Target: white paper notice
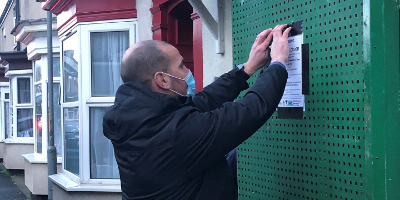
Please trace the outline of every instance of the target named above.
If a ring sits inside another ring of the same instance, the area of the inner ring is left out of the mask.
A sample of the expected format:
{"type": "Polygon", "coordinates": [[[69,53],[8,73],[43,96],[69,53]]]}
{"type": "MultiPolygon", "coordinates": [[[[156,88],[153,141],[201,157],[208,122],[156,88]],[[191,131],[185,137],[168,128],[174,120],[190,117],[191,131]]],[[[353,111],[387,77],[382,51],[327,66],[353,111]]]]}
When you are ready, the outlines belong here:
{"type": "Polygon", "coordinates": [[[278,106],[279,107],[304,107],[304,96],[302,93],[302,51],[301,46],[303,43],[303,33],[298,35],[294,36],[288,38],[289,48],[289,56],[286,62],[286,66],[288,73],[288,78],[284,93],[282,98],[278,106]]]}

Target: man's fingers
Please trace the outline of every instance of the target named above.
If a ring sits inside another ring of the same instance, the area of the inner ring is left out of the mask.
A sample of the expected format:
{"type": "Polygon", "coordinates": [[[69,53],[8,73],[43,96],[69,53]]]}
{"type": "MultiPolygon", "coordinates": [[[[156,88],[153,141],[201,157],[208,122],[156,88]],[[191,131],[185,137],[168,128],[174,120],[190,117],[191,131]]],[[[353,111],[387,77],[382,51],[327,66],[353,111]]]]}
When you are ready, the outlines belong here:
{"type": "Polygon", "coordinates": [[[274,27],[273,34],[273,36],[276,37],[281,37],[282,35],[283,29],[287,27],[287,24],[282,24],[284,25],[277,25],[275,29],[274,27]]]}
{"type": "Polygon", "coordinates": [[[255,43],[260,44],[262,44],[265,40],[268,34],[269,36],[272,31],[272,28],[268,28],[270,29],[267,29],[263,31],[258,35],[255,43]]]}
{"type": "Polygon", "coordinates": [[[288,35],[290,31],[292,28],[293,27],[290,27],[286,29],[283,34],[283,37],[288,38],[288,35]]]}
{"type": "Polygon", "coordinates": [[[261,45],[263,49],[267,49],[270,44],[271,40],[272,40],[273,34],[271,34],[273,33],[269,34],[265,40],[261,45]]]}

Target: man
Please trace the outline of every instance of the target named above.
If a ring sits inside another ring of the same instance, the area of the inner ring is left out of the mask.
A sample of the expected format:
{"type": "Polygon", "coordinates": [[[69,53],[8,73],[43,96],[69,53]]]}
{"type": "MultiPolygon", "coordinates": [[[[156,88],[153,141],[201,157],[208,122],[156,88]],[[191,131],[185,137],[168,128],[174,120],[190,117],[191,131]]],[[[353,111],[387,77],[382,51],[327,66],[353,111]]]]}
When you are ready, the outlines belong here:
{"type": "Polygon", "coordinates": [[[184,66],[182,57],[175,47],[160,41],[145,41],[137,43],[128,49],[123,58],[121,65],[121,76],[124,82],[117,92],[114,106],[105,115],[103,121],[104,135],[111,140],[114,147],[116,159],[119,167],[123,199],[129,200],[160,199],[183,200],[187,199],[204,200],[228,200],[235,199],[235,189],[233,179],[225,155],[248,138],[262,126],[274,112],[283,94],[287,78],[287,74],[284,64],[288,56],[288,44],[287,39],[290,28],[283,30],[287,25],[279,25],[272,29],[268,29],[259,34],[252,47],[248,61],[225,74],[192,97],[183,96],[194,92],[194,79],[189,70],[184,66]],[[249,89],[246,80],[266,64],[271,47],[271,65],[262,72],[254,85],[249,89]],[[233,102],[240,92],[248,88],[246,95],[241,99],[233,102]],[[273,44],[269,46],[273,36],[273,44]]]}

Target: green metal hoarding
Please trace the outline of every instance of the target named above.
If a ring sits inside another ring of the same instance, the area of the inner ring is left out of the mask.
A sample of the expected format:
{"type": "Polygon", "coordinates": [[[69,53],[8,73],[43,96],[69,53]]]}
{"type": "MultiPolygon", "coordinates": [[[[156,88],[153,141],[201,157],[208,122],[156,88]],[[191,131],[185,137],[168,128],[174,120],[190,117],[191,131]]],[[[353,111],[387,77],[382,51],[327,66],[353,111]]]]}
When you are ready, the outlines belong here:
{"type": "MultiPolygon", "coordinates": [[[[255,38],[262,30],[282,24],[303,20],[303,41],[309,44],[309,80],[310,94],[305,96],[305,110],[303,119],[278,119],[276,113],[250,138],[238,147],[238,165],[239,199],[278,199],[282,200],[303,199],[309,200],[340,199],[347,200],[370,199],[379,199],[400,200],[400,105],[399,24],[399,1],[393,0],[232,0],[233,59],[235,64],[246,63],[251,46],[255,38]]],[[[254,75],[248,82],[253,84],[258,75],[254,75]]]]}

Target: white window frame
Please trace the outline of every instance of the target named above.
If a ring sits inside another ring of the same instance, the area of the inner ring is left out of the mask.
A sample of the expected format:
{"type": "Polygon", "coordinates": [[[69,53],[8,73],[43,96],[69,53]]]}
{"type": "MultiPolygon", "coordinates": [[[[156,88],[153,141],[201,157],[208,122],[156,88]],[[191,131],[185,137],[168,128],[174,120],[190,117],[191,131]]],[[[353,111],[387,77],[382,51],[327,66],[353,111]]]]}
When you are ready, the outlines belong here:
{"type": "Polygon", "coordinates": [[[6,121],[2,118],[4,118],[4,96],[6,95],[2,94],[6,92],[1,89],[0,92],[0,104],[1,102],[0,109],[0,128],[1,126],[0,133],[0,142],[4,141],[5,139],[5,130],[4,121],[6,121]]]}
{"type": "MultiPolygon", "coordinates": [[[[46,56],[43,56],[39,59],[34,61],[33,64],[34,65],[33,72],[33,81],[34,79],[33,87],[33,91],[34,97],[36,94],[36,86],[41,85],[42,89],[42,153],[38,153],[43,155],[43,157],[47,157],[48,137],[48,123],[46,123],[48,120],[48,115],[45,113],[48,113],[48,97],[47,93],[48,85],[48,78],[47,74],[48,70],[47,66],[48,60],[47,54],[46,56]],[[41,80],[35,82],[36,78],[36,64],[40,64],[41,68],[41,80]]],[[[36,126],[34,129],[34,152],[37,153],[37,144],[38,146],[37,139],[37,134],[36,126]]],[[[34,106],[34,125],[35,127],[37,122],[36,113],[36,106],[34,106]]],[[[60,78],[62,77],[53,77],[53,84],[56,83],[60,83],[60,78]]],[[[60,58],[59,54],[55,54],[54,53],[53,58],[60,58]]],[[[34,101],[34,105],[36,104],[36,98],[34,101]]],[[[58,88],[53,88],[54,90],[58,90],[58,88]]],[[[55,116],[55,118],[57,117],[59,116],[55,116]]]]}
{"type": "Polygon", "coordinates": [[[81,115],[82,129],[83,133],[89,133],[87,134],[82,134],[81,139],[82,151],[80,151],[80,157],[85,159],[81,159],[82,163],[81,169],[82,173],[81,178],[81,183],[94,184],[120,184],[120,179],[90,179],[90,174],[90,108],[105,107],[111,107],[114,103],[115,97],[92,97],[92,92],[91,53],[91,42],[90,33],[95,32],[129,31],[129,47],[138,41],[137,24],[137,19],[125,19],[123,20],[115,20],[101,21],[93,23],[89,23],[81,26],[81,41],[83,42],[81,47],[82,53],[82,66],[89,66],[81,69],[81,75],[88,78],[82,79],[82,86],[87,86],[82,88],[82,99],[80,108],[81,115]]]}
{"type": "Polygon", "coordinates": [[[16,91],[15,96],[16,94],[14,104],[17,107],[28,107],[33,105],[33,94],[32,96],[33,88],[33,82],[32,75],[30,76],[17,76],[13,77],[13,79],[15,83],[13,83],[13,91],[16,91]],[[23,79],[25,78],[29,78],[30,80],[30,103],[18,103],[18,79],[23,79]]]}
{"type": "MultiPolygon", "coordinates": [[[[81,94],[81,90],[79,88],[81,85],[81,58],[80,54],[82,45],[81,44],[81,40],[79,36],[79,32],[80,26],[76,25],[71,28],[70,34],[64,35],[60,37],[61,54],[60,61],[60,81],[61,93],[60,97],[61,105],[61,113],[62,121],[61,119],[62,147],[61,147],[63,151],[62,156],[62,172],[66,177],[75,182],[78,183],[80,182],[80,176],[82,175],[80,157],[79,160],[79,176],[76,175],[65,169],[65,148],[64,141],[65,143],[64,132],[64,108],[79,108],[79,103],[81,94]],[[77,50],[78,60],[78,102],[64,102],[64,89],[63,72],[64,42],[66,40],[77,33],[78,39],[78,43],[76,48],[77,50]]],[[[81,137],[81,124],[81,120],[79,120],[79,137],[81,137]]],[[[79,153],[81,150],[81,138],[79,138],[79,153]]]]}
{"type": "MultiPolygon", "coordinates": [[[[30,73],[31,74],[26,74],[16,75],[11,78],[10,79],[11,84],[10,85],[10,90],[16,92],[11,92],[10,95],[11,96],[10,103],[12,100],[12,111],[10,115],[10,119],[11,123],[10,127],[12,128],[12,136],[10,136],[14,139],[23,140],[27,140],[31,141],[35,138],[33,136],[31,137],[18,137],[17,132],[17,121],[18,123],[17,114],[17,109],[32,109],[32,113],[33,111],[33,94],[32,96],[33,89],[32,74],[30,73]],[[29,78],[30,82],[30,103],[18,104],[18,79],[20,79],[21,78],[29,78]]],[[[32,115],[32,121],[33,119],[34,115],[33,117],[32,115]]],[[[35,131],[33,130],[32,134],[35,131]]]]}
{"type": "MultiPolygon", "coordinates": [[[[37,144],[38,146],[37,139],[37,127],[36,121],[37,123],[36,110],[36,86],[41,85],[42,88],[42,121],[45,116],[43,114],[43,106],[44,98],[47,98],[47,95],[43,95],[48,93],[43,93],[46,91],[43,91],[44,89],[42,82],[43,76],[41,80],[35,82],[36,78],[36,67],[39,62],[42,69],[42,64],[43,60],[41,59],[38,60],[33,61],[33,96],[35,97],[34,102],[33,110],[34,130],[34,152],[37,153],[37,144]]],[[[47,155],[47,151],[43,148],[43,137],[45,137],[47,138],[43,132],[45,130],[43,126],[47,126],[47,123],[42,123],[42,153],[38,153],[43,155],[47,155]]]]}
{"type": "MultiPolygon", "coordinates": [[[[0,117],[0,124],[1,128],[0,133],[0,141],[2,141],[6,139],[5,136],[5,117],[4,119],[5,113],[5,109],[4,104],[5,102],[9,102],[9,99],[5,99],[5,94],[8,93],[10,98],[10,95],[8,85],[7,87],[3,86],[2,88],[1,86],[1,101],[0,110],[1,108],[0,117]]],[[[10,124],[9,126],[9,130],[11,130],[10,128],[10,124]]]]}
{"type": "MultiPolygon", "coordinates": [[[[132,45],[138,41],[137,26],[137,22],[136,17],[132,19],[106,20],[107,21],[86,22],[80,23],[73,26],[65,34],[60,36],[61,46],[61,56],[60,60],[61,64],[60,74],[61,84],[61,103],[62,123],[64,123],[64,109],[67,108],[78,108],[79,112],[79,176],[65,170],[65,152],[63,152],[62,172],[64,176],[76,183],[80,184],[101,185],[120,185],[120,179],[90,179],[90,114],[89,109],[92,107],[109,107],[113,105],[115,97],[91,97],[91,64],[90,33],[95,32],[125,31],[129,31],[129,45],[132,45]],[[63,41],[75,34],[78,34],[77,54],[78,68],[78,102],[70,102],[64,103],[63,68],[63,50],[64,52],[63,41]]],[[[64,149],[64,124],[62,126],[62,149],[64,149]]]]}

